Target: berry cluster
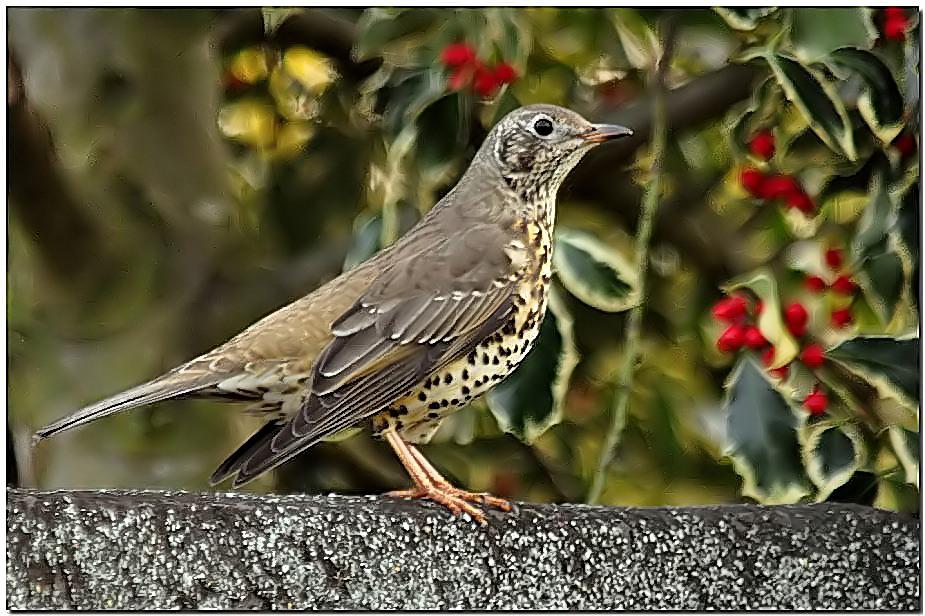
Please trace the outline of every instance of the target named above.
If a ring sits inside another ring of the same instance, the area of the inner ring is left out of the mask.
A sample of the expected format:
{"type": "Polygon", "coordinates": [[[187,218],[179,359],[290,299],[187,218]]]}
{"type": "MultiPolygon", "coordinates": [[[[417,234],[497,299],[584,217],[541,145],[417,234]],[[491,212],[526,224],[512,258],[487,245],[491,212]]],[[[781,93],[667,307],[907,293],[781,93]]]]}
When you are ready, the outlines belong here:
{"type": "MultiPolygon", "coordinates": [[[[746,167],[740,173],[739,179],[741,184],[751,196],[767,201],[780,201],[788,208],[795,208],[808,215],[815,211],[815,205],[813,201],[794,177],[782,174],[768,173],[754,167],[746,167]]],[[[753,156],[762,161],[769,161],[775,154],[775,142],[773,134],[770,130],[761,130],[752,136],[748,144],[749,150],[753,156]]]]}
{"type": "Polygon", "coordinates": [[[882,10],[880,17],[880,27],[884,38],[888,40],[897,41],[901,41],[905,40],[910,21],[905,9],[900,7],[888,7],[882,10]]]}
{"type": "Polygon", "coordinates": [[[843,269],[844,259],[842,250],[830,247],[825,253],[824,257],[826,264],[831,271],[834,278],[830,284],[823,277],[816,275],[807,275],[804,280],[805,288],[813,293],[822,293],[828,290],[839,296],[850,298],[848,305],[841,308],[833,309],[830,313],[830,321],[833,327],[840,329],[849,326],[853,321],[851,309],[851,304],[859,288],[850,275],[843,269]]]}
{"type": "Polygon", "coordinates": [[[773,346],[769,344],[754,321],[763,310],[763,305],[759,299],[752,305],[743,294],[734,294],[717,302],[712,309],[712,315],[716,320],[726,323],[727,327],[719,337],[716,344],[719,351],[726,353],[734,353],[744,348],[755,350],[765,349],[764,353],[768,362],[773,358],[773,346]]]}
{"type": "MultiPolygon", "coordinates": [[[[759,299],[752,306],[744,295],[734,294],[718,301],[711,310],[714,319],[729,324],[716,341],[717,348],[723,353],[735,353],[744,348],[760,351],[762,360],[771,375],[778,379],[784,380],[789,375],[789,364],[776,368],[770,368],[775,355],[774,345],[768,342],[753,321],[763,311],[763,304],[759,299]]],[[[792,302],[783,309],[783,318],[789,332],[797,339],[803,339],[806,335],[809,316],[805,307],[800,302],[792,302]]],[[[798,359],[807,367],[812,370],[819,368],[825,363],[825,352],[819,343],[805,341],[798,359]]],[[[803,401],[804,407],[813,416],[824,414],[828,406],[828,397],[818,384],[803,401]]]]}
{"type": "Polygon", "coordinates": [[[513,83],[517,78],[517,73],[511,65],[505,62],[498,63],[493,66],[488,66],[477,58],[475,51],[471,46],[465,43],[454,43],[445,47],[441,53],[440,60],[450,71],[448,86],[452,91],[459,91],[471,84],[473,91],[480,96],[485,97],[493,96],[503,84],[513,83]]]}

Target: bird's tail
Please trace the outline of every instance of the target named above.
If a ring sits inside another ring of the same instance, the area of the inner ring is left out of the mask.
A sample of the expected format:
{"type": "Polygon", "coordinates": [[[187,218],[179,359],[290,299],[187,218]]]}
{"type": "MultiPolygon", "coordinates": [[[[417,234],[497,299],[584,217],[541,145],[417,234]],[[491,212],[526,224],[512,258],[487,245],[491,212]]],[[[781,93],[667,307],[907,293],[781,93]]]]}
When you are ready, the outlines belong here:
{"type": "Polygon", "coordinates": [[[149,404],[201,391],[217,384],[218,379],[210,375],[184,375],[180,373],[169,373],[163,376],[132,388],[93,404],[82,408],[38,430],[33,438],[33,443],[70,429],[118,412],[132,409],[149,404]]]}

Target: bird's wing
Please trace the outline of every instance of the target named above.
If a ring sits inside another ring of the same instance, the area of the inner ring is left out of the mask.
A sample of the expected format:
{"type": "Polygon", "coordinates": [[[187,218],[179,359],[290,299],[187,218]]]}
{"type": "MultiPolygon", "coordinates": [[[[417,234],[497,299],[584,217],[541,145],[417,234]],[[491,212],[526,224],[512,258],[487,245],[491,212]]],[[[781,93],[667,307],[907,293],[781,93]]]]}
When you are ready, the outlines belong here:
{"type": "Polygon", "coordinates": [[[464,230],[456,229],[451,240],[437,238],[437,244],[420,251],[413,238],[397,253],[391,266],[379,276],[359,299],[332,324],[333,337],[314,363],[311,392],[298,413],[285,426],[270,437],[239,466],[235,485],[240,485],[296,455],[319,440],[376,413],[410,392],[425,376],[470,351],[505,322],[512,313],[518,268],[523,266],[523,256],[510,248],[508,235],[499,224],[470,224],[464,230]]]}

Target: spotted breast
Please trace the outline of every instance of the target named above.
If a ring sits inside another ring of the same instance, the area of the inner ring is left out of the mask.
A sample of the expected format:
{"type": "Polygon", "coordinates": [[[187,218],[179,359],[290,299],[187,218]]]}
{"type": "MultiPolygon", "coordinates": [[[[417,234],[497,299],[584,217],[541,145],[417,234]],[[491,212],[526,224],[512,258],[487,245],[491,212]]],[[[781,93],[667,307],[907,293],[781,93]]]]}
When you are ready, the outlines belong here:
{"type": "Polygon", "coordinates": [[[462,409],[470,402],[486,392],[514,371],[531,349],[536,339],[546,311],[551,273],[552,242],[548,225],[532,222],[519,222],[518,226],[524,231],[516,242],[516,246],[525,256],[524,270],[520,275],[512,314],[503,326],[484,338],[475,349],[430,375],[414,390],[372,418],[372,430],[377,436],[393,425],[405,441],[424,444],[430,440],[444,418],[462,409]]]}

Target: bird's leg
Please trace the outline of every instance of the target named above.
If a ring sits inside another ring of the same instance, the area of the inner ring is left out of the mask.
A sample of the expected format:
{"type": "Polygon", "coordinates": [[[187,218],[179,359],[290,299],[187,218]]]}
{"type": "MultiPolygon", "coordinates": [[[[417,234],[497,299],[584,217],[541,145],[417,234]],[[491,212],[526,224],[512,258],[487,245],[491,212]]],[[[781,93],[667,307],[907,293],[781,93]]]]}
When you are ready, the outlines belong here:
{"type": "Polygon", "coordinates": [[[417,448],[408,444],[408,448],[420,466],[434,485],[459,497],[467,501],[480,503],[501,509],[505,511],[511,511],[513,508],[510,502],[506,500],[492,495],[488,493],[479,493],[471,492],[455,487],[439,473],[417,448]]]}
{"type": "Polygon", "coordinates": [[[471,501],[491,505],[507,510],[511,510],[511,505],[507,502],[489,495],[472,493],[454,487],[412,446],[405,442],[397,433],[393,427],[389,427],[384,433],[384,437],[393,449],[415,483],[415,488],[390,492],[389,496],[408,498],[426,498],[443,505],[455,514],[466,513],[472,518],[483,525],[487,523],[483,512],[469,502],[471,501]]]}

